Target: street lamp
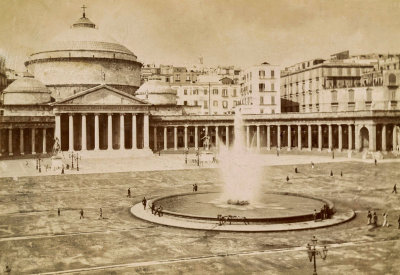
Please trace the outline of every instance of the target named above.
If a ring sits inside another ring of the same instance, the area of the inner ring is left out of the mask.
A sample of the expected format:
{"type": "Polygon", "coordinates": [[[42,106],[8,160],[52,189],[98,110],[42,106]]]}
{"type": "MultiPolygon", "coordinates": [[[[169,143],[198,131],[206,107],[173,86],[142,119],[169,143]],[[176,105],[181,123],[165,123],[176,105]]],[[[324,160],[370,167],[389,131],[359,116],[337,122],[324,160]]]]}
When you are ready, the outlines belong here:
{"type": "Polygon", "coordinates": [[[187,161],[189,150],[188,148],[185,148],[185,164],[187,164],[187,161]]]}
{"type": "Polygon", "coordinates": [[[197,155],[197,166],[199,166],[200,158],[200,148],[197,148],[196,157],[197,155]]]}
{"type": "Polygon", "coordinates": [[[36,160],[36,169],[37,169],[40,174],[41,172],[41,162],[42,160],[39,156],[36,160]]]}
{"type": "Polygon", "coordinates": [[[316,255],[320,255],[323,260],[326,260],[328,250],[325,245],[324,248],[323,247],[322,252],[317,250],[316,248],[317,240],[315,236],[313,236],[313,237],[311,240],[312,243],[311,246],[309,242],[307,245],[307,251],[310,262],[312,262],[313,259],[314,261],[314,268],[313,275],[317,275],[316,268],[316,255]]]}
{"type": "Polygon", "coordinates": [[[74,159],[76,156],[76,152],[75,154],[74,151],[70,152],[69,157],[70,159],[71,157],[71,171],[74,167],[74,159]]]}

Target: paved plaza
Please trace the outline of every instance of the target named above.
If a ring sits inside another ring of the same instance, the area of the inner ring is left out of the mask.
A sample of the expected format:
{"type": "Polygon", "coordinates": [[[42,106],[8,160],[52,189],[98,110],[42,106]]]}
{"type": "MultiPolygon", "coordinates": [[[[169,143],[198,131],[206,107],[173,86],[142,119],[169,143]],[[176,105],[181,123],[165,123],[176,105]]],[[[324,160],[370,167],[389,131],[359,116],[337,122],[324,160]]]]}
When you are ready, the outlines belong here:
{"type": "Polygon", "coordinates": [[[356,218],[346,223],[321,229],[265,233],[236,233],[182,229],[164,226],[143,221],[134,217],[130,212],[131,207],[142,200],[144,196],[149,199],[166,195],[191,192],[194,182],[199,186],[199,191],[212,192],[222,190],[223,183],[216,164],[199,167],[184,163],[184,156],[179,154],[155,156],[143,159],[107,160],[82,160],[82,168],[79,172],[66,170],[64,175],[53,175],[50,171],[39,174],[31,161],[26,168],[26,160],[12,160],[0,162],[0,252],[0,265],[2,273],[7,264],[11,267],[11,274],[41,273],[46,274],[70,273],[85,274],[312,274],[312,267],[306,252],[306,245],[315,234],[319,245],[327,245],[329,257],[324,261],[317,257],[318,274],[399,274],[400,230],[396,222],[400,214],[400,194],[391,194],[392,188],[399,178],[400,162],[380,161],[376,167],[373,162],[357,161],[339,157],[334,159],[321,156],[265,155],[266,165],[263,169],[263,191],[283,191],[306,194],[331,200],[337,207],[352,208],[357,214],[356,218]],[[378,225],[382,224],[382,213],[388,210],[390,227],[377,227],[367,226],[367,212],[370,208],[378,213],[378,225]],[[84,209],[84,220],[79,217],[80,209],[84,209]],[[131,188],[132,198],[127,197],[127,188],[131,188]],[[99,208],[103,209],[103,218],[99,220],[99,208]],[[311,161],[315,162],[315,168],[311,169],[311,161]],[[293,173],[296,166],[300,173],[293,173]],[[59,207],[62,215],[56,215],[59,207]],[[288,174],[291,181],[285,182],[288,174]],[[104,173],[94,174],[96,170],[104,173]]]}

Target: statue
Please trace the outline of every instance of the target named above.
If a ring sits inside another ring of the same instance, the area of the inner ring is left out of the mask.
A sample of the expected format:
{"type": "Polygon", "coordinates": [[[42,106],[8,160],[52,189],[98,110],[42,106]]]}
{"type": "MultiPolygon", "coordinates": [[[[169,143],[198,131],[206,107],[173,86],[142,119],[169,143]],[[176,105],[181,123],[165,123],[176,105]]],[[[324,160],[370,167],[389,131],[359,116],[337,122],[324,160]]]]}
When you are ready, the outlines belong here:
{"type": "Polygon", "coordinates": [[[54,154],[52,155],[56,155],[61,152],[61,148],[60,143],[58,138],[57,136],[54,140],[52,153],[54,154]]]}
{"type": "Polygon", "coordinates": [[[204,150],[207,150],[208,152],[210,145],[210,137],[207,135],[206,135],[202,138],[203,142],[203,146],[204,150]]]}

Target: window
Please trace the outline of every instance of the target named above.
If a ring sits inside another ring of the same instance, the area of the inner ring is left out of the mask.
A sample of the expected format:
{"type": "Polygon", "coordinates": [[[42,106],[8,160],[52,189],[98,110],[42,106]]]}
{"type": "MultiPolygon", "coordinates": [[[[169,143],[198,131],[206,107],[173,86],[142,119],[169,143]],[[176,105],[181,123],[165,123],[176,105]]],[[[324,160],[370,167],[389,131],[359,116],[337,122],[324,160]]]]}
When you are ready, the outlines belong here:
{"type": "Polygon", "coordinates": [[[389,85],[396,85],[396,78],[395,74],[391,73],[388,78],[389,78],[389,85]]]}
{"type": "Polygon", "coordinates": [[[227,97],[228,96],[227,89],[222,89],[222,95],[223,97],[227,97]]]}
{"type": "Polygon", "coordinates": [[[271,91],[275,91],[274,83],[271,83],[271,91]]]}
{"type": "Polygon", "coordinates": [[[204,106],[203,104],[204,108],[204,109],[208,109],[208,101],[204,101],[204,106]]]}
{"type": "Polygon", "coordinates": [[[169,82],[170,80],[168,76],[166,79],[166,82],[169,82]]]}
{"type": "Polygon", "coordinates": [[[187,106],[187,101],[184,101],[184,105],[187,106]]]}
{"type": "Polygon", "coordinates": [[[186,82],[190,82],[190,76],[188,74],[186,77],[186,82]]]}
{"type": "Polygon", "coordinates": [[[351,91],[350,89],[348,95],[349,99],[348,97],[348,102],[354,102],[354,90],[351,89],[351,91]]]}
{"type": "Polygon", "coordinates": [[[274,105],[275,105],[275,96],[271,96],[271,104],[274,105]]]}
{"type": "Polygon", "coordinates": [[[260,96],[260,105],[263,105],[264,103],[264,97],[262,96],[260,96]]]}
{"type": "Polygon", "coordinates": [[[237,95],[237,90],[235,89],[233,89],[233,95],[231,96],[236,97],[237,95]]]}
{"type": "Polygon", "coordinates": [[[194,89],[193,91],[193,95],[198,95],[198,89],[194,89]]]}
{"type": "Polygon", "coordinates": [[[218,107],[218,102],[219,101],[215,100],[213,102],[213,107],[218,107]]]}
{"type": "Polygon", "coordinates": [[[260,78],[264,78],[265,76],[265,71],[264,70],[260,70],[259,72],[259,76],[260,78]]]}
{"type": "Polygon", "coordinates": [[[264,92],[265,88],[265,84],[263,83],[259,83],[259,90],[260,92],[264,92]]]}
{"type": "Polygon", "coordinates": [[[218,95],[218,89],[213,89],[213,93],[214,95],[218,95]]]}
{"type": "Polygon", "coordinates": [[[250,81],[252,78],[252,72],[250,72],[250,81]]]}
{"type": "Polygon", "coordinates": [[[225,109],[228,108],[228,102],[227,101],[223,101],[222,104],[224,109],[225,107],[225,109]]]}
{"type": "Polygon", "coordinates": [[[178,83],[180,80],[180,75],[178,74],[175,75],[175,79],[178,83]]]}
{"type": "Polygon", "coordinates": [[[187,89],[184,89],[184,95],[187,95],[187,89]]]}
{"type": "Polygon", "coordinates": [[[196,99],[194,102],[194,106],[198,106],[198,101],[196,99]]]}
{"type": "Polygon", "coordinates": [[[274,78],[274,70],[271,70],[271,78],[274,78]]]}
{"type": "Polygon", "coordinates": [[[208,90],[206,89],[204,89],[204,95],[207,95],[208,94],[208,90]]]}
{"type": "Polygon", "coordinates": [[[366,92],[366,100],[367,102],[371,102],[372,100],[372,90],[371,89],[367,89],[366,92]]]}
{"type": "Polygon", "coordinates": [[[337,92],[338,91],[335,90],[331,91],[331,103],[337,103],[337,92]]]}

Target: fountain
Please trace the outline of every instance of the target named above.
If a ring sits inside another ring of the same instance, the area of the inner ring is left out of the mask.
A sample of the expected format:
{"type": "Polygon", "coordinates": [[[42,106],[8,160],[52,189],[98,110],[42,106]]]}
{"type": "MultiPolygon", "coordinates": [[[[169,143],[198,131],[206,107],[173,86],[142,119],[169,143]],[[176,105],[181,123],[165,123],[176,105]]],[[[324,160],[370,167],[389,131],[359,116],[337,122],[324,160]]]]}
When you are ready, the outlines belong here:
{"type": "MultiPolygon", "coordinates": [[[[195,192],[165,196],[153,199],[151,204],[163,206],[163,219],[147,214],[140,203],[132,207],[131,212],[136,217],[153,222],[170,226],[209,230],[238,231],[246,231],[251,232],[258,231],[297,230],[322,227],[339,223],[352,219],[355,215],[353,210],[345,212],[340,218],[323,223],[314,223],[314,209],[328,209],[331,216],[335,211],[333,203],[328,200],[302,194],[283,192],[266,192],[261,189],[262,185],[269,182],[262,175],[263,160],[265,156],[251,149],[251,143],[249,139],[245,140],[243,120],[241,112],[236,112],[234,120],[234,141],[231,147],[223,145],[221,139],[217,158],[219,165],[219,172],[224,183],[222,192],[195,192]],[[215,224],[220,225],[222,220],[228,221],[232,228],[226,227],[215,228],[215,224]],[[274,224],[284,225],[281,229],[277,229],[274,224]],[[244,223],[247,227],[238,227],[238,223],[244,223]],[[181,223],[183,218],[186,223],[181,223]],[[248,227],[249,222],[253,227],[248,227]]],[[[204,141],[204,152],[198,151],[199,156],[213,155],[209,149],[209,138],[206,134],[204,141]]]]}

